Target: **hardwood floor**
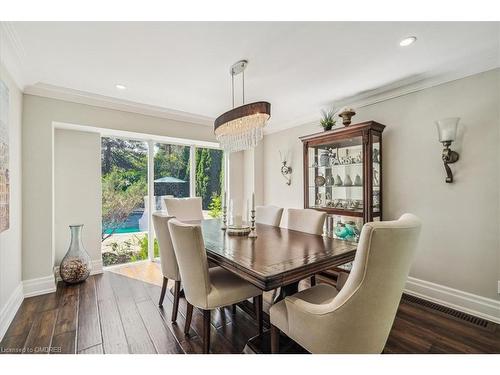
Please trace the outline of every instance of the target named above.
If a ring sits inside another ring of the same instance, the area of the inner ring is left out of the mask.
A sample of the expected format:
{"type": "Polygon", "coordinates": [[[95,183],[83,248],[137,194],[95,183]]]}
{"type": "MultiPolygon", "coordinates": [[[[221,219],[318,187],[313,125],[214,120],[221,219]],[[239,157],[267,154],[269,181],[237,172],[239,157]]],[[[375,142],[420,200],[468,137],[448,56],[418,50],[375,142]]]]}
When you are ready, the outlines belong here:
{"type": "MultiPolygon", "coordinates": [[[[78,353],[83,354],[118,353],[202,353],[201,337],[203,324],[203,315],[199,310],[194,309],[189,336],[183,334],[186,312],[186,301],[181,297],[177,324],[170,321],[174,296],[167,290],[163,308],[157,307],[162,282],[156,264],[145,264],[134,269],[120,269],[90,277],[86,282],[76,286],[68,286],[60,283],[55,293],[25,299],[0,345],[0,353],[78,353]]],[[[412,302],[403,300],[399,308],[395,322],[386,346],[384,353],[500,353],[500,326],[492,323],[482,327],[412,302]]],[[[259,332],[255,319],[238,307],[234,316],[230,307],[211,313],[211,353],[241,353],[247,341],[259,332]]],[[[287,350],[302,352],[295,346],[289,345],[287,350]]],[[[264,308],[268,309],[269,304],[264,301],[264,308]]],[[[267,296],[268,302],[273,296],[267,296]]]]}

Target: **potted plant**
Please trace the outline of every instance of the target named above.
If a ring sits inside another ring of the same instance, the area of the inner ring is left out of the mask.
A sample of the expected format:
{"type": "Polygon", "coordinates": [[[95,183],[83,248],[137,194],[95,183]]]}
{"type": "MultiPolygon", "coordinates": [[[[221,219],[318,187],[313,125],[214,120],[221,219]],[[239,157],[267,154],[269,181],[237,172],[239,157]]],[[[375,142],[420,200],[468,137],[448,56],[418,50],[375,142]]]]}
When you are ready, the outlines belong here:
{"type": "Polygon", "coordinates": [[[321,109],[322,117],[320,121],[320,124],[323,128],[326,131],[331,130],[334,125],[336,124],[336,120],[334,118],[335,113],[335,109],[331,109],[327,111],[321,109]]]}

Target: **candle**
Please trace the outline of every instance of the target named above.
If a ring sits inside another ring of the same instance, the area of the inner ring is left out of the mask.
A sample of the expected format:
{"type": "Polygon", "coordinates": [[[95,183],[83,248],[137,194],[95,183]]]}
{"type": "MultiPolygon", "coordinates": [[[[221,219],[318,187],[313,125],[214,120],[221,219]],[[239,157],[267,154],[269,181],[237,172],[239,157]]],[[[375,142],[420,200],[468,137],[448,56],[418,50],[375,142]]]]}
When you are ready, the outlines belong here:
{"type": "Polygon", "coordinates": [[[241,227],[242,225],[242,216],[240,215],[235,215],[233,221],[233,225],[237,227],[241,227]]]}
{"type": "Polygon", "coordinates": [[[252,210],[255,210],[255,193],[252,193],[252,210]]]}

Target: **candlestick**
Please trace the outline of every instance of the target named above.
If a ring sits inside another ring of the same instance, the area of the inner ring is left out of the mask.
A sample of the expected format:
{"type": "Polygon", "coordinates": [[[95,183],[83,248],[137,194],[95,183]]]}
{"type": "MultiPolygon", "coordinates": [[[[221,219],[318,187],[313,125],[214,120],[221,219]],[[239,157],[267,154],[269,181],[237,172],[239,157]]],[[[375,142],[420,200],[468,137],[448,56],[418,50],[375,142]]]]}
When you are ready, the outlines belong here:
{"type": "Polygon", "coordinates": [[[223,220],[222,223],[221,230],[226,230],[227,228],[227,212],[226,199],[225,195],[224,195],[222,211],[222,216],[223,220]]]}
{"type": "Polygon", "coordinates": [[[257,238],[257,235],[255,229],[255,209],[252,209],[251,212],[251,230],[249,234],[249,237],[252,238],[257,238]]]}

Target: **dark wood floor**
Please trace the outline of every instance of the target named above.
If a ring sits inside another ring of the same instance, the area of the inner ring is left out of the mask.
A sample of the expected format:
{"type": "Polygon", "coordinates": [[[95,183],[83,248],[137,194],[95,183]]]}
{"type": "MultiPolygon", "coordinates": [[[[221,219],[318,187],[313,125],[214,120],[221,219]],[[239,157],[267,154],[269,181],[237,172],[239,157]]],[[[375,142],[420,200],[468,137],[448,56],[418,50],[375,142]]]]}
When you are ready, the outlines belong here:
{"type": "MultiPolygon", "coordinates": [[[[201,353],[202,314],[195,309],[190,336],[183,335],[186,306],[185,300],[181,298],[180,309],[177,324],[171,324],[172,295],[167,292],[163,309],[157,306],[161,287],[111,272],[93,276],[78,286],[67,286],[60,283],[55,293],[25,299],[0,345],[0,352],[50,353],[201,353]]],[[[409,302],[402,301],[384,353],[500,353],[500,326],[492,323],[482,327],[455,318],[437,311],[409,302]]],[[[212,313],[211,348],[212,353],[241,353],[248,339],[257,334],[257,327],[252,318],[239,308],[234,316],[230,309],[212,313]]]]}

